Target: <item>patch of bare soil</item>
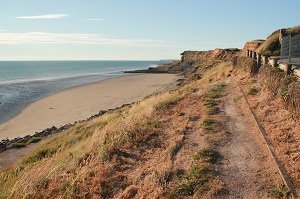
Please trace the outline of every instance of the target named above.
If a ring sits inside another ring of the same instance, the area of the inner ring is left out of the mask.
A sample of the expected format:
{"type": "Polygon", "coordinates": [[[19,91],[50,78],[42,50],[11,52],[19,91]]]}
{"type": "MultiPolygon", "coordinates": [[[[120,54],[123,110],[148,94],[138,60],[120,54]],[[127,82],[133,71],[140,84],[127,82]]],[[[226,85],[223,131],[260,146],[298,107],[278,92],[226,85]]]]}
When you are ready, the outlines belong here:
{"type": "Polygon", "coordinates": [[[254,79],[245,78],[242,82],[242,87],[245,92],[251,87],[255,87],[260,91],[255,95],[251,95],[247,96],[248,101],[253,110],[266,131],[267,136],[271,142],[277,158],[282,164],[289,175],[294,185],[297,192],[300,193],[300,125],[299,121],[295,121],[290,113],[285,108],[282,100],[276,97],[271,97],[269,92],[263,89],[262,85],[254,79]]]}
{"type": "Polygon", "coordinates": [[[229,81],[229,85],[227,87],[227,95],[223,98],[224,114],[226,115],[227,119],[226,125],[230,135],[230,141],[225,145],[220,147],[219,150],[223,157],[222,164],[220,168],[221,180],[225,183],[224,190],[219,196],[221,198],[267,198],[270,187],[271,187],[277,184],[282,184],[282,181],[268,152],[264,142],[259,132],[259,129],[243,96],[238,87],[234,83],[229,81]]]}

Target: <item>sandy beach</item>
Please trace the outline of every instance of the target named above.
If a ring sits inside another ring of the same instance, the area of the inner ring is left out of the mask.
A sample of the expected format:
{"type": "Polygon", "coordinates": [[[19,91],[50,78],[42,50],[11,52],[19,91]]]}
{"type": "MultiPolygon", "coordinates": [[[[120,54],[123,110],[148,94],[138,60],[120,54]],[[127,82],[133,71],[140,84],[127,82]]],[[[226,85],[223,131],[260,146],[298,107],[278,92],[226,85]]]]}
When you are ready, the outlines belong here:
{"type": "Polygon", "coordinates": [[[52,126],[60,127],[62,125],[76,121],[85,119],[97,113],[101,110],[105,110],[143,99],[146,96],[174,85],[178,77],[177,75],[165,74],[141,74],[139,75],[135,75],[115,78],[101,81],[69,89],[34,102],[28,106],[18,115],[7,122],[0,125],[0,140],[8,138],[22,137],[22,136],[34,134],[34,132],[40,131],[52,126]]]}

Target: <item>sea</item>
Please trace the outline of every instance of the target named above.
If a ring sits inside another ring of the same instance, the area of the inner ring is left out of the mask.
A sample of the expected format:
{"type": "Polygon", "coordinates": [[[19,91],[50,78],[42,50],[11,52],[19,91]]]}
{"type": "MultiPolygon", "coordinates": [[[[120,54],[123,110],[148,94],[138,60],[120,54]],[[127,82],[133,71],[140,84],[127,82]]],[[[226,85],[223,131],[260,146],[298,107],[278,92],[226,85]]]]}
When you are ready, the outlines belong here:
{"type": "Polygon", "coordinates": [[[19,113],[29,104],[35,101],[66,89],[98,81],[125,75],[123,71],[142,69],[146,69],[149,67],[155,67],[159,64],[167,63],[165,61],[0,61],[0,124],[7,121],[19,113]]]}

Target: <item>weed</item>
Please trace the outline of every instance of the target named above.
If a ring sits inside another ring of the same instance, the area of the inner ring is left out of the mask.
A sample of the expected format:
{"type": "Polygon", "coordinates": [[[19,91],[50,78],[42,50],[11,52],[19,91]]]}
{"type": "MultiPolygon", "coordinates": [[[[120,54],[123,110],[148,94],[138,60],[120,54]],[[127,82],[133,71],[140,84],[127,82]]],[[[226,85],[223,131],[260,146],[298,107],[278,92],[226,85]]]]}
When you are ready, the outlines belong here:
{"type": "Polygon", "coordinates": [[[215,120],[209,119],[205,119],[202,124],[204,128],[210,128],[216,124],[218,122],[215,120]]]}
{"type": "Polygon", "coordinates": [[[70,186],[70,182],[69,181],[65,181],[62,183],[61,190],[64,192],[66,192],[70,186]]]}
{"type": "Polygon", "coordinates": [[[197,160],[203,160],[210,163],[216,163],[221,157],[221,155],[216,151],[210,148],[205,148],[207,149],[202,149],[196,152],[193,156],[194,159],[197,160]]]}
{"type": "Polygon", "coordinates": [[[195,191],[201,187],[205,186],[205,185],[212,176],[212,172],[209,168],[208,166],[193,166],[189,171],[185,177],[186,181],[180,185],[178,186],[177,191],[180,196],[192,196],[195,192],[195,191]]]}
{"type": "Polygon", "coordinates": [[[189,117],[189,121],[196,121],[200,119],[201,118],[197,115],[194,115],[189,117]]]}
{"type": "Polygon", "coordinates": [[[255,87],[250,87],[248,91],[248,95],[255,95],[260,91],[255,87]]]}
{"type": "Polygon", "coordinates": [[[209,99],[205,101],[204,106],[209,107],[207,108],[211,108],[217,106],[219,106],[217,105],[221,102],[217,100],[213,100],[209,99]]]}
{"type": "Polygon", "coordinates": [[[269,196],[275,198],[282,199],[289,198],[290,190],[284,185],[277,185],[279,186],[274,186],[270,188],[269,192],[269,196]]]}
{"type": "Polygon", "coordinates": [[[26,147],[26,143],[14,143],[10,145],[9,148],[21,148],[26,147]]]}
{"type": "Polygon", "coordinates": [[[212,108],[207,108],[206,111],[208,115],[215,115],[219,113],[220,113],[220,109],[217,107],[210,107],[212,108]]]}
{"type": "Polygon", "coordinates": [[[108,147],[105,143],[103,146],[102,144],[98,151],[99,156],[101,161],[104,162],[109,160],[110,158],[108,147]]]}
{"type": "Polygon", "coordinates": [[[36,143],[42,140],[41,139],[41,138],[36,137],[32,137],[32,138],[28,140],[26,144],[36,143]]]}
{"type": "Polygon", "coordinates": [[[51,149],[43,149],[37,152],[33,155],[27,158],[22,161],[22,165],[25,165],[34,163],[46,157],[49,157],[53,155],[56,151],[57,150],[51,149]]]}
{"type": "Polygon", "coordinates": [[[174,96],[170,96],[169,99],[163,101],[158,104],[157,104],[156,108],[157,106],[157,109],[164,109],[168,108],[177,104],[177,102],[181,100],[182,98],[177,95],[172,95],[174,96]]]}

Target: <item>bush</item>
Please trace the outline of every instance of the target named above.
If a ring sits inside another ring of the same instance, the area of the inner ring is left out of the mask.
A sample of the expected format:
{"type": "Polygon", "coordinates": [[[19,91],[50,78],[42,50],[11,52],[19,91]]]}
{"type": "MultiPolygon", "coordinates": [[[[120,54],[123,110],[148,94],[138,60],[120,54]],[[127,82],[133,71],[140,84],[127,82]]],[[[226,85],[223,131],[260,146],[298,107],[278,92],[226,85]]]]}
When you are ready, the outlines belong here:
{"type": "Polygon", "coordinates": [[[280,93],[278,92],[280,91],[283,84],[284,79],[286,76],[284,72],[285,71],[279,70],[281,69],[271,67],[267,65],[265,66],[263,66],[260,72],[260,78],[264,86],[269,90],[270,90],[272,96],[275,96],[280,93]]]}
{"type": "Polygon", "coordinates": [[[292,114],[293,114],[294,118],[300,118],[300,82],[298,81],[296,82],[290,83],[287,87],[287,88],[286,92],[282,95],[283,101],[284,99],[285,104],[292,114]]]}
{"type": "Polygon", "coordinates": [[[287,109],[291,112],[294,118],[299,118],[300,114],[300,82],[296,80],[298,79],[296,77],[284,74],[286,73],[277,68],[273,68],[269,66],[264,66],[260,72],[260,78],[263,83],[264,86],[270,91],[272,96],[280,96],[283,100],[285,104],[287,109]]]}
{"type": "Polygon", "coordinates": [[[254,76],[258,74],[259,70],[259,68],[256,62],[252,59],[248,57],[237,57],[236,64],[235,68],[241,69],[246,72],[249,73],[250,73],[251,76],[254,76]]]}

